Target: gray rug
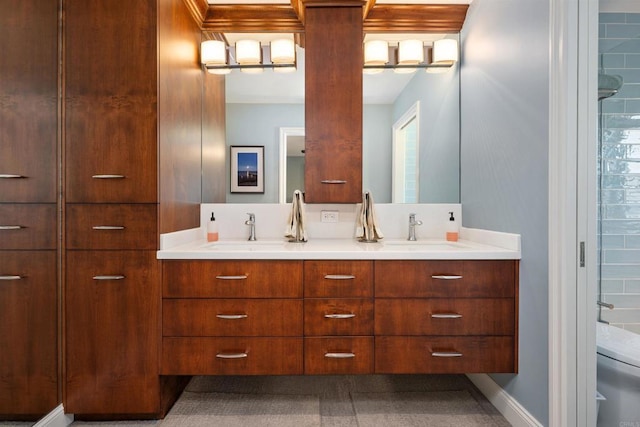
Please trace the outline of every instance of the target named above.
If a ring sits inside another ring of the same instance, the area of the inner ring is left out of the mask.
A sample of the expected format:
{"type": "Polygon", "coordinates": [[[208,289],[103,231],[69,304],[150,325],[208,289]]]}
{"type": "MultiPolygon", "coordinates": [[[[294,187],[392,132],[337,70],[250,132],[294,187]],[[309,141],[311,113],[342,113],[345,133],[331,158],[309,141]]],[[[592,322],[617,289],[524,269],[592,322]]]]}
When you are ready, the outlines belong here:
{"type": "Polygon", "coordinates": [[[320,401],[318,396],[310,395],[272,395],[223,393],[202,393],[184,392],[165,419],[161,422],[161,427],[227,427],[249,426],[280,427],[317,427],[321,425],[320,414],[320,401]]]}
{"type": "Polygon", "coordinates": [[[453,426],[460,427],[483,426],[492,426],[496,425],[492,416],[487,413],[467,390],[458,391],[420,392],[385,393],[352,393],[353,402],[358,425],[369,427],[414,427],[423,426],[436,427],[453,426]]]}

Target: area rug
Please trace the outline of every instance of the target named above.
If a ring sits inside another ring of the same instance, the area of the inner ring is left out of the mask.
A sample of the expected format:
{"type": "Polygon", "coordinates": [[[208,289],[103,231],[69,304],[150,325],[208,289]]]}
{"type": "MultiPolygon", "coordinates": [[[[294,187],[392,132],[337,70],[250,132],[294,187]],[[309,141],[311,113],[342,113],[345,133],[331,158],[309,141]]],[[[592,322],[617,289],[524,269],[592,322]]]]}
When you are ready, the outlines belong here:
{"type": "Polygon", "coordinates": [[[237,427],[241,426],[282,427],[317,427],[321,425],[319,396],[310,395],[279,395],[220,393],[202,393],[184,392],[161,424],[161,427],[237,427]]]}
{"type": "Polygon", "coordinates": [[[383,393],[352,393],[352,397],[357,420],[359,426],[374,427],[416,427],[421,426],[438,427],[451,426],[460,427],[483,426],[495,426],[496,422],[493,416],[487,413],[467,390],[458,391],[418,392],[383,393]]]}

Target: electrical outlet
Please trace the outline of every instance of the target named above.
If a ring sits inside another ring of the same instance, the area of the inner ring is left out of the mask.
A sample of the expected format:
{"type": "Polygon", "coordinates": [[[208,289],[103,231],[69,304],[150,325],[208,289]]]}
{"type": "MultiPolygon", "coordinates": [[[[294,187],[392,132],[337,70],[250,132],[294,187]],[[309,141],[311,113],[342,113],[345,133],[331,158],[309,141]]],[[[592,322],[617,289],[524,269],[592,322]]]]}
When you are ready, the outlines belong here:
{"type": "Polygon", "coordinates": [[[325,210],[321,211],[321,222],[324,223],[335,223],[339,222],[339,211],[323,211],[325,210]]]}

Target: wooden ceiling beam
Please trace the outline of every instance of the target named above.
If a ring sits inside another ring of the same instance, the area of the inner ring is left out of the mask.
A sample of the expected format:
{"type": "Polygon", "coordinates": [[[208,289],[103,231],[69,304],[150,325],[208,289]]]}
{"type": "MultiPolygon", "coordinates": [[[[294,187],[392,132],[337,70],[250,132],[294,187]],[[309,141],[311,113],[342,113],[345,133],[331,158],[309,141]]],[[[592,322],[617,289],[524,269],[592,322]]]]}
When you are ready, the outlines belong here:
{"type": "Polygon", "coordinates": [[[416,4],[382,4],[378,3],[369,12],[364,22],[363,28],[365,33],[459,33],[466,17],[468,5],[416,4]]]}
{"type": "Polygon", "coordinates": [[[280,32],[295,33],[304,32],[304,27],[293,8],[289,5],[283,4],[244,4],[242,5],[209,5],[202,26],[202,30],[206,31],[221,32],[280,32]]]}

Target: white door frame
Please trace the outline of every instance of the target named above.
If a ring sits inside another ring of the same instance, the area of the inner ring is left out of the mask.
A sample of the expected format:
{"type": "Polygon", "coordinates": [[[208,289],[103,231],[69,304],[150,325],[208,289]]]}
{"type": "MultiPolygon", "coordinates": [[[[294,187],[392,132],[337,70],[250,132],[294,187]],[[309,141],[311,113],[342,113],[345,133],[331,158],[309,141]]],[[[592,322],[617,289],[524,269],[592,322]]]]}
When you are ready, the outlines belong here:
{"type": "Polygon", "coordinates": [[[549,425],[553,427],[595,426],[595,386],[596,380],[595,357],[595,286],[596,257],[595,234],[596,206],[593,197],[596,189],[594,173],[596,142],[597,99],[596,86],[597,66],[598,0],[550,0],[550,71],[549,210],[549,425]],[[584,267],[580,263],[580,241],[585,243],[584,267]]]}

